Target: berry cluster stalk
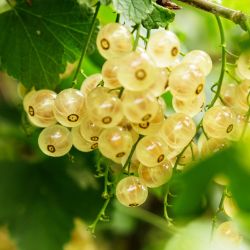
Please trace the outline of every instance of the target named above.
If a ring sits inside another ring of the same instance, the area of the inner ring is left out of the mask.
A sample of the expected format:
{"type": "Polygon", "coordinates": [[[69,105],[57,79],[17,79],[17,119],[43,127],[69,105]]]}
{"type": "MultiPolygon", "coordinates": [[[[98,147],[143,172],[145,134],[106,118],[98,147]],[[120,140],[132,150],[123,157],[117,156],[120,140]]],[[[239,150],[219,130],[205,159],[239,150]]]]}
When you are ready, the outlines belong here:
{"type": "Polygon", "coordinates": [[[96,19],[100,8],[100,3],[99,1],[96,5],[96,7],[95,11],[89,31],[87,41],[84,43],[78,65],[73,78],[73,84],[74,86],[79,72],[80,71],[82,62],[87,52],[88,47],[94,30],[95,24],[96,19]]]}
{"type": "Polygon", "coordinates": [[[250,28],[248,23],[250,19],[250,17],[242,12],[240,11],[231,9],[218,4],[211,1],[203,0],[179,0],[177,1],[183,2],[190,5],[203,10],[225,18],[232,21],[236,24],[240,25],[242,29],[243,29],[249,33],[250,36],[250,28]]]}

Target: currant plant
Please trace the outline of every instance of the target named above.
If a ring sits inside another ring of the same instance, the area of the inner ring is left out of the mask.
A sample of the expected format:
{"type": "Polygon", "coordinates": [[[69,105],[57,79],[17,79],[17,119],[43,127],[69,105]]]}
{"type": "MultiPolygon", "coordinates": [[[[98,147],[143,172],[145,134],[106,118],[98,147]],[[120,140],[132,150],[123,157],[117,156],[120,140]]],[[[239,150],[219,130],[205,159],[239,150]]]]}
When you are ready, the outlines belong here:
{"type": "MultiPolygon", "coordinates": [[[[242,200],[238,184],[242,182],[247,183],[248,171],[243,167],[247,164],[234,156],[242,149],[241,143],[249,150],[248,140],[250,111],[250,54],[248,50],[236,55],[228,49],[223,24],[221,18],[225,18],[240,26],[247,34],[247,41],[250,42],[250,27],[249,17],[243,13],[209,1],[183,0],[179,1],[211,13],[214,17],[219,30],[221,51],[219,76],[215,83],[210,81],[210,75],[213,70],[214,59],[205,51],[196,48],[183,54],[184,45],[180,35],[172,30],[171,24],[180,7],[171,1],[153,1],[149,0],[127,1],[96,1],[83,4],[75,0],[66,1],[52,0],[14,1],[6,0],[6,11],[0,15],[0,29],[6,32],[0,40],[0,69],[19,80],[18,91],[23,100],[23,108],[25,116],[32,126],[40,128],[36,140],[41,152],[50,157],[60,157],[68,155],[74,165],[74,160],[70,152],[76,149],[84,156],[94,154],[96,162],[96,178],[103,178],[103,191],[101,199],[105,200],[89,228],[94,235],[98,223],[103,220],[108,220],[107,213],[110,203],[115,199],[130,210],[135,211],[136,207],[143,205],[147,208],[152,194],[159,188],[162,192],[162,216],[166,221],[159,223],[165,232],[178,230],[177,218],[192,215],[205,210],[201,203],[211,180],[223,186],[219,203],[211,218],[211,242],[216,234],[228,238],[239,246],[242,242],[243,238],[228,218],[233,219],[238,210],[250,212],[250,199],[242,200]],[[104,24],[99,22],[100,11],[108,6],[117,14],[113,21],[104,24]],[[102,62],[98,73],[88,74],[86,63],[90,58],[96,56],[102,62]],[[13,30],[18,34],[18,39],[25,41],[20,47],[13,45],[13,30]],[[227,221],[217,225],[221,221],[220,214],[226,216],[227,221]],[[66,86],[62,85],[65,75],[70,83],[66,86]],[[225,81],[227,73],[233,83],[225,81]],[[228,167],[228,163],[235,165],[236,170],[228,167]],[[237,170],[241,180],[234,175],[237,170]],[[69,74],[59,74],[69,70],[69,74]]],[[[155,218],[148,212],[150,218],[155,218]]],[[[148,219],[154,225],[153,219],[148,219]]]]}

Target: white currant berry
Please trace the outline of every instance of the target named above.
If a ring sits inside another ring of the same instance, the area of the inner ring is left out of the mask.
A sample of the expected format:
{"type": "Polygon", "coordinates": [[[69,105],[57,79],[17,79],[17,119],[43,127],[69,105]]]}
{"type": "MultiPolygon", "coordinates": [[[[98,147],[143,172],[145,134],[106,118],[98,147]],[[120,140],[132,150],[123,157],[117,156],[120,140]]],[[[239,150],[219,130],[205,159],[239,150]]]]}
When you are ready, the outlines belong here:
{"type": "Polygon", "coordinates": [[[239,58],[237,62],[237,69],[240,74],[241,75],[246,79],[250,79],[250,51],[245,51],[247,52],[242,53],[239,58]]]}
{"type": "Polygon", "coordinates": [[[158,112],[157,113],[153,119],[149,122],[148,121],[139,123],[133,123],[131,124],[133,128],[138,134],[147,135],[152,135],[157,134],[163,124],[164,120],[164,113],[162,107],[159,106],[158,112]]]}
{"type": "Polygon", "coordinates": [[[237,245],[242,241],[242,236],[240,235],[236,226],[233,221],[227,221],[222,223],[221,223],[216,230],[216,234],[225,239],[229,240],[233,243],[237,245]]]}
{"type": "Polygon", "coordinates": [[[222,99],[224,104],[229,107],[233,108],[235,106],[236,102],[236,97],[237,85],[232,83],[230,84],[223,84],[221,90],[220,95],[222,99]]]}
{"type": "Polygon", "coordinates": [[[60,125],[53,125],[44,129],[43,129],[39,136],[38,140],[38,144],[43,153],[49,156],[55,157],[59,157],[64,155],[68,153],[70,150],[72,146],[72,137],[70,131],[66,128],[60,125]]]}
{"type": "Polygon", "coordinates": [[[208,140],[204,134],[201,134],[198,141],[198,146],[200,153],[201,156],[204,157],[208,156],[221,150],[229,146],[229,142],[227,139],[223,139],[209,138],[208,140]]]}
{"type": "Polygon", "coordinates": [[[152,167],[163,162],[166,158],[167,149],[167,145],[164,140],[160,137],[151,135],[152,136],[146,136],[139,141],[136,148],[136,156],[139,161],[144,165],[150,167],[152,167]]]}
{"type": "Polygon", "coordinates": [[[204,130],[208,136],[209,137],[221,139],[228,137],[232,132],[234,129],[235,124],[236,120],[236,117],[234,113],[229,107],[223,106],[214,106],[208,110],[205,114],[203,118],[203,126],[204,130]]]}
{"type": "Polygon", "coordinates": [[[153,84],[148,88],[148,92],[149,92],[155,96],[156,97],[158,97],[165,93],[168,89],[169,79],[169,72],[164,68],[159,68],[161,69],[157,69],[157,73],[156,78],[153,84]]]}
{"type": "Polygon", "coordinates": [[[174,97],[175,97],[181,100],[193,99],[203,92],[204,88],[205,80],[204,74],[201,71],[196,65],[190,64],[181,64],[176,67],[173,70],[170,75],[169,80],[169,86],[170,90],[174,97]]]}
{"type": "Polygon", "coordinates": [[[80,132],[83,138],[88,141],[94,143],[94,142],[98,142],[99,138],[100,135],[103,130],[103,128],[99,127],[90,119],[88,115],[85,115],[83,118],[81,123],[79,127],[80,128],[80,132]]]}
{"type": "Polygon", "coordinates": [[[206,77],[211,71],[212,69],[212,62],[211,58],[206,52],[199,50],[195,50],[191,51],[187,54],[185,56],[182,61],[182,63],[186,63],[193,64],[197,65],[206,77]]]}
{"type": "Polygon", "coordinates": [[[98,126],[104,128],[113,127],[117,125],[122,121],[123,117],[122,108],[122,104],[115,91],[112,91],[104,87],[99,87],[92,90],[87,97],[86,104],[88,115],[91,120],[98,126]]]}
{"type": "Polygon", "coordinates": [[[124,178],[117,184],[116,191],[116,196],[119,202],[125,206],[130,207],[134,207],[139,206],[145,202],[148,196],[148,191],[147,187],[143,184],[141,182],[139,178],[134,176],[129,176],[124,178]]]}
{"type": "Polygon", "coordinates": [[[93,151],[93,150],[98,148],[98,142],[96,141],[87,141],[82,135],[80,130],[80,126],[72,128],[71,133],[72,134],[73,146],[77,149],[82,152],[88,152],[93,151]]]}
{"type": "Polygon", "coordinates": [[[159,108],[159,104],[157,100],[154,96],[147,92],[135,92],[126,90],[123,92],[122,101],[122,106],[124,115],[130,122],[137,123],[145,122],[150,121],[154,118],[157,113],[159,108]]]}
{"type": "Polygon", "coordinates": [[[79,126],[83,117],[86,112],[85,103],[85,99],[86,99],[84,94],[78,90],[71,88],[62,91],[57,95],[54,106],[54,114],[58,122],[64,126],[69,127],[74,127],[79,126]]]}
{"type": "Polygon", "coordinates": [[[126,131],[120,127],[112,127],[114,128],[110,128],[104,129],[100,135],[99,140],[99,149],[100,151],[104,156],[113,160],[120,163],[122,162],[122,158],[129,154],[133,145],[133,140],[131,135],[130,132],[126,131]]]}
{"type": "Polygon", "coordinates": [[[172,175],[172,165],[170,161],[166,160],[164,162],[158,165],[151,167],[145,166],[142,164],[141,163],[138,170],[138,174],[141,181],[144,184],[148,187],[151,188],[155,188],[160,186],[166,183],[171,179],[172,175]]]}
{"type": "Polygon", "coordinates": [[[161,134],[164,139],[170,147],[175,148],[183,148],[192,140],[196,133],[196,126],[192,118],[184,114],[181,113],[177,113],[170,116],[165,120],[163,125],[161,129],[161,134]]]}
{"type": "Polygon", "coordinates": [[[250,107],[250,80],[246,80],[237,85],[237,86],[235,98],[235,108],[236,112],[240,113],[241,114],[246,114],[248,111],[250,107]]]}
{"type": "Polygon", "coordinates": [[[165,30],[161,30],[156,32],[150,36],[147,47],[147,52],[157,66],[158,67],[167,67],[171,65],[176,59],[179,54],[180,50],[180,43],[177,37],[173,32],[165,30]]]}
{"type": "Polygon", "coordinates": [[[138,50],[130,53],[122,58],[121,58],[117,73],[118,79],[120,83],[125,89],[133,91],[143,91],[147,89],[155,82],[157,74],[157,70],[150,59],[148,55],[142,50],[138,50]]]}
{"type": "Polygon", "coordinates": [[[97,36],[97,38],[96,42],[98,50],[103,57],[107,59],[118,57],[120,57],[132,51],[132,36],[128,29],[125,26],[118,23],[109,23],[101,28],[97,36]]]}
{"type": "Polygon", "coordinates": [[[237,214],[237,211],[238,209],[236,204],[232,197],[225,196],[223,203],[223,207],[225,212],[228,216],[232,218],[233,217],[237,214]]]}
{"type": "Polygon", "coordinates": [[[202,111],[205,106],[205,94],[201,94],[192,99],[180,100],[174,97],[173,96],[172,103],[173,107],[176,112],[179,113],[183,113],[190,116],[191,117],[193,117],[202,111]]]}
{"type": "Polygon", "coordinates": [[[104,86],[108,88],[112,89],[116,88],[121,87],[120,81],[118,80],[118,76],[117,76],[119,64],[119,59],[113,58],[115,59],[110,59],[105,62],[102,67],[102,75],[104,83],[104,86]]]}
{"type": "Polygon", "coordinates": [[[86,78],[83,82],[81,86],[81,87],[80,91],[86,96],[95,88],[101,83],[102,79],[103,79],[101,74],[97,73],[98,74],[94,74],[86,78]]]}
{"type": "Polygon", "coordinates": [[[25,96],[24,105],[25,111],[27,112],[28,116],[29,119],[32,124],[38,127],[47,127],[52,125],[56,123],[56,120],[53,112],[54,104],[57,94],[54,92],[50,90],[44,89],[42,90],[36,91],[32,91],[25,96]]]}
{"type": "Polygon", "coordinates": [[[23,100],[23,107],[26,113],[28,113],[30,103],[33,96],[36,91],[33,87],[31,90],[24,95],[23,100]]]}

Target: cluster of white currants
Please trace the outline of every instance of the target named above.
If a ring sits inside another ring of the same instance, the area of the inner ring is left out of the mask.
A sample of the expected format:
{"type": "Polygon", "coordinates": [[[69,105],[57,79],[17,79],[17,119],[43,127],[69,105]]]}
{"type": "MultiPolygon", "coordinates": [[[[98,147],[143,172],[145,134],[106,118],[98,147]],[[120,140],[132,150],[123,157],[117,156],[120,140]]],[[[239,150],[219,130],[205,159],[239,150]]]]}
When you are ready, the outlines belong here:
{"type": "MultiPolygon", "coordinates": [[[[34,125],[45,128],[40,134],[38,141],[39,146],[44,153],[50,156],[58,157],[67,154],[72,146],[83,152],[88,152],[98,148],[102,155],[121,165],[128,167],[129,172],[134,172],[134,175],[123,178],[116,186],[116,195],[119,201],[126,206],[138,206],[145,202],[148,194],[148,188],[159,187],[170,180],[172,173],[172,165],[178,155],[185,150],[177,163],[185,166],[198,157],[198,148],[194,140],[196,133],[196,125],[192,118],[203,110],[205,103],[205,96],[204,92],[205,78],[212,69],[212,62],[208,54],[202,51],[196,50],[190,52],[179,62],[180,43],[175,34],[170,31],[162,30],[156,32],[150,36],[146,49],[138,47],[133,51],[133,36],[125,26],[117,23],[110,23],[101,28],[97,37],[97,47],[100,53],[106,60],[102,68],[101,74],[94,74],[85,79],[80,90],[71,88],[64,90],[57,94],[49,90],[33,90],[26,95],[23,102],[24,108],[28,115],[29,119],[34,125]],[[160,96],[169,90],[173,96],[173,106],[176,113],[166,117],[166,105],[160,96]],[[130,155],[135,146],[135,155],[130,155]]],[[[204,154],[210,153],[221,148],[226,144],[224,140],[232,136],[236,122],[236,116],[229,106],[217,105],[208,110],[205,114],[203,121],[203,127],[207,137],[202,136],[200,151],[204,154]]],[[[245,85],[238,90],[245,93],[245,85]]]]}

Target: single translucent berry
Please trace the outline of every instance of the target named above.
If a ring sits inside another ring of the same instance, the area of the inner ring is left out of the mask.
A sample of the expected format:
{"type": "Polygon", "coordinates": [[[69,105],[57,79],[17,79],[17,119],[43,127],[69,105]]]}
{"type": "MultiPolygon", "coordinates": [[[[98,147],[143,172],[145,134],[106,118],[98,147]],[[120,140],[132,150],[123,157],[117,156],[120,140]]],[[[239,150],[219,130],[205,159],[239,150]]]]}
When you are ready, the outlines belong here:
{"type": "Polygon", "coordinates": [[[208,110],[205,114],[203,118],[203,128],[208,137],[222,139],[227,137],[233,132],[236,120],[236,117],[234,113],[229,107],[223,106],[214,106],[208,110]]]}
{"type": "Polygon", "coordinates": [[[94,142],[98,142],[99,138],[100,135],[103,130],[103,128],[99,127],[90,119],[88,115],[85,115],[83,118],[81,123],[79,127],[80,129],[81,136],[86,140],[93,143],[94,142]]]}
{"type": "Polygon", "coordinates": [[[237,69],[241,76],[245,79],[250,79],[250,51],[248,51],[243,53],[242,53],[239,58],[237,62],[237,69]]]}
{"type": "Polygon", "coordinates": [[[236,95],[237,85],[232,83],[230,84],[223,84],[221,90],[220,95],[222,99],[224,104],[229,107],[233,108],[235,106],[236,102],[236,95]]]}
{"type": "Polygon", "coordinates": [[[156,78],[153,84],[148,88],[148,92],[149,92],[156,97],[158,97],[165,93],[168,89],[169,81],[169,72],[164,68],[160,68],[162,69],[157,69],[157,73],[156,78]]]}
{"type": "Polygon", "coordinates": [[[110,59],[105,62],[102,67],[102,75],[104,83],[104,86],[108,88],[112,89],[116,88],[121,87],[120,81],[118,80],[118,76],[117,76],[119,64],[119,59],[115,59],[114,57],[114,59],[110,59]]]}
{"type": "Polygon", "coordinates": [[[167,145],[163,139],[161,137],[152,135],[150,136],[146,136],[139,141],[136,148],[136,156],[139,161],[144,165],[150,167],[152,167],[163,162],[166,158],[167,149],[167,145]]]}
{"type": "Polygon", "coordinates": [[[188,64],[184,63],[186,64],[181,64],[174,68],[170,75],[169,80],[169,86],[170,90],[174,97],[179,99],[182,100],[193,99],[203,92],[204,89],[205,79],[204,75],[200,69],[195,65],[191,64],[188,64]]]}
{"type": "Polygon", "coordinates": [[[153,119],[149,122],[148,121],[139,123],[132,123],[132,126],[135,131],[139,134],[146,135],[152,135],[157,134],[163,124],[164,120],[164,114],[163,110],[161,106],[160,105],[157,113],[153,119]]]}
{"type": "Polygon", "coordinates": [[[198,145],[199,151],[201,156],[204,157],[208,156],[221,150],[229,146],[230,144],[228,140],[227,139],[223,139],[209,138],[208,140],[204,134],[201,134],[200,138],[199,136],[198,145]]]}
{"type": "Polygon", "coordinates": [[[135,92],[126,90],[123,92],[122,101],[122,105],[124,116],[131,122],[136,123],[147,122],[151,121],[155,117],[157,113],[159,108],[159,104],[157,100],[154,96],[147,92],[135,92]]]}
{"type": "Polygon", "coordinates": [[[235,107],[234,105],[236,112],[237,112],[241,114],[246,114],[248,111],[250,107],[250,80],[246,80],[242,82],[240,83],[242,84],[237,85],[235,96],[235,107]]]}
{"type": "Polygon", "coordinates": [[[98,126],[104,128],[113,127],[119,124],[123,118],[122,108],[122,104],[115,91],[112,91],[104,87],[99,87],[92,90],[87,97],[86,104],[88,115],[91,120],[98,126]]]}
{"type": "Polygon", "coordinates": [[[39,136],[38,140],[38,144],[43,153],[49,156],[55,157],[59,157],[64,155],[68,153],[70,150],[72,146],[72,136],[69,130],[66,128],[60,125],[53,125],[42,130],[42,131],[39,136]]]}
{"type": "Polygon", "coordinates": [[[138,174],[141,181],[144,184],[148,187],[151,188],[155,188],[160,186],[166,183],[171,179],[172,175],[172,165],[170,161],[166,160],[164,162],[158,165],[151,167],[145,166],[142,164],[141,163],[138,170],[138,174]]]}
{"type": "Polygon", "coordinates": [[[54,104],[57,94],[54,92],[50,90],[44,89],[42,90],[29,92],[25,97],[24,102],[24,107],[29,119],[32,124],[38,127],[47,127],[52,125],[56,123],[57,122],[56,120],[53,112],[54,104]]]}
{"type": "Polygon", "coordinates": [[[240,235],[238,230],[234,222],[230,221],[226,221],[226,222],[221,223],[216,230],[216,235],[221,237],[225,239],[223,240],[228,240],[233,243],[237,245],[241,243],[242,239],[242,236],[240,235]]]}
{"type": "Polygon", "coordinates": [[[211,58],[206,52],[199,50],[194,50],[192,51],[191,51],[187,54],[185,56],[182,61],[182,63],[194,64],[197,66],[198,66],[205,76],[206,76],[211,72],[212,68],[212,62],[211,58]]]}
{"type": "Polygon", "coordinates": [[[79,126],[83,117],[86,112],[85,103],[85,99],[86,99],[84,94],[78,90],[71,88],[62,91],[58,94],[56,99],[55,101],[54,110],[54,114],[58,122],[64,126],[69,127],[74,127],[79,126]]]}
{"type": "Polygon", "coordinates": [[[77,149],[82,152],[88,152],[93,151],[93,150],[98,148],[98,141],[87,141],[82,135],[80,131],[80,126],[72,128],[71,133],[72,134],[73,146],[77,149]]]}
{"type": "Polygon", "coordinates": [[[175,148],[183,148],[191,142],[191,141],[194,137],[196,133],[196,126],[192,118],[187,115],[181,113],[177,113],[170,116],[165,120],[160,132],[162,136],[162,137],[170,147],[175,148]]]}
{"type": "Polygon", "coordinates": [[[157,70],[147,54],[142,50],[138,50],[132,52],[120,59],[120,62],[117,73],[118,79],[120,83],[125,89],[133,91],[143,91],[147,89],[155,82],[157,75],[157,70]]]}
{"type": "Polygon", "coordinates": [[[102,79],[103,79],[101,74],[97,73],[98,74],[94,74],[86,78],[83,82],[81,86],[81,87],[80,91],[86,96],[95,88],[101,83],[102,79]]]}
{"type": "Polygon", "coordinates": [[[130,207],[134,207],[139,206],[145,202],[147,198],[148,194],[148,190],[146,186],[142,184],[139,178],[134,176],[129,176],[124,178],[117,184],[116,191],[116,196],[119,202],[125,206],[130,207]]]}
{"type": "Polygon", "coordinates": [[[113,160],[116,162],[122,162],[122,158],[129,154],[133,145],[133,140],[131,135],[130,132],[124,130],[123,128],[119,127],[112,127],[114,128],[110,128],[104,129],[100,135],[99,140],[99,149],[100,151],[104,156],[113,160]]]}
{"type": "Polygon", "coordinates": [[[189,117],[193,117],[202,111],[205,106],[205,94],[201,94],[192,99],[181,100],[174,97],[173,96],[172,103],[173,107],[176,112],[178,113],[182,113],[191,116],[189,117]]]}
{"type": "Polygon", "coordinates": [[[123,56],[132,51],[132,41],[133,39],[131,34],[127,28],[125,26],[118,23],[109,23],[101,28],[97,36],[97,38],[96,42],[98,50],[103,57],[107,59],[119,57],[123,56]]]}
{"type": "Polygon", "coordinates": [[[152,59],[158,68],[159,67],[167,67],[171,65],[176,59],[179,54],[180,50],[180,43],[177,37],[173,32],[165,30],[161,30],[156,32],[150,36],[147,47],[147,52],[152,59]]]}

